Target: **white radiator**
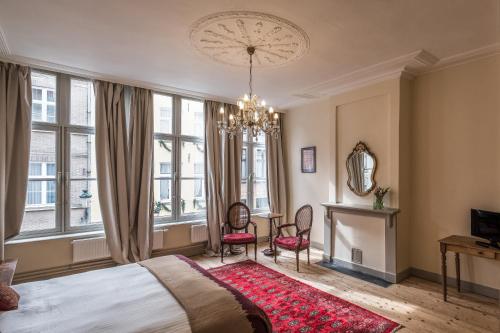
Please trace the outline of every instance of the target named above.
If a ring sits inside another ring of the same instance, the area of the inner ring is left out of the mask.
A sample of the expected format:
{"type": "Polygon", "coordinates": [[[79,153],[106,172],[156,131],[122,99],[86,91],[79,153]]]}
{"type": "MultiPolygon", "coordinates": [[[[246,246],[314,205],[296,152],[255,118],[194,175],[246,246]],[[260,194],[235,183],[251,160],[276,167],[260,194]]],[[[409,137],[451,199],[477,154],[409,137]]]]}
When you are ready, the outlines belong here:
{"type": "MultiPolygon", "coordinates": [[[[91,238],[75,240],[72,241],[73,251],[73,263],[75,263],[106,258],[109,258],[111,255],[105,239],[104,237],[100,237],[96,238],[91,238]]],[[[163,234],[168,230],[159,230],[154,232],[153,237],[153,250],[163,248],[163,234]]]]}
{"type": "Polygon", "coordinates": [[[207,232],[207,225],[205,224],[201,224],[199,225],[192,225],[191,228],[191,242],[194,243],[202,242],[207,241],[208,237],[207,232]]]}

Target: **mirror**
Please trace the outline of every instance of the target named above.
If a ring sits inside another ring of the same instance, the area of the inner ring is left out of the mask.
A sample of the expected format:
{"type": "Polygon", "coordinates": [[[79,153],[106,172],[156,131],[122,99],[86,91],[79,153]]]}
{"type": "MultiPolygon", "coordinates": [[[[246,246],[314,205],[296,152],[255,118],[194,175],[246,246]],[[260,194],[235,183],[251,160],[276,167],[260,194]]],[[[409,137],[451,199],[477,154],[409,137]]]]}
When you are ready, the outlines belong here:
{"type": "Polygon", "coordinates": [[[370,193],[375,188],[376,184],[374,177],[376,169],[376,160],[375,155],[371,153],[365,143],[361,142],[358,142],[348,157],[346,163],[348,174],[348,179],[347,184],[354,193],[360,196],[364,196],[370,193]]]}

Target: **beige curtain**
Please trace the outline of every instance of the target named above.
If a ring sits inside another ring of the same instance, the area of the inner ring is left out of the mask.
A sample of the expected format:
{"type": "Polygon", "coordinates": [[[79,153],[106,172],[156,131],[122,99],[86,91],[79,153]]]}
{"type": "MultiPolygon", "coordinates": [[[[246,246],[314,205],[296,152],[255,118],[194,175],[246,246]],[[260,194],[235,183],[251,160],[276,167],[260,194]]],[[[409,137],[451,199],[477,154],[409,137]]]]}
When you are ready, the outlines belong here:
{"type": "Polygon", "coordinates": [[[15,236],[20,232],[26,196],[29,162],[31,131],[31,72],[29,67],[0,62],[0,260],[4,260],[4,240],[15,236]]]}
{"type": "Polygon", "coordinates": [[[268,193],[270,205],[270,211],[274,213],[281,213],[285,216],[281,219],[283,224],[287,222],[287,182],[285,164],[286,159],[285,148],[285,125],[284,114],[280,114],[279,125],[280,123],[280,131],[277,138],[271,134],[266,134],[266,153],[267,169],[268,189],[268,193]]]}
{"type": "Polygon", "coordinates": [[[129,151],[130,168],[129,207],[129,214],[131,229],[131,244],[132,254],[135,261],[148,259],[151,255],[152,249],[154,220],[153,211],[153,140],[154,123],[153,94],[151,90],[139,88],[133,88],[130,110],[129,151]]]}
{"type": "Polygon", "coordinates": [[[124,101],[124,85],[100,81],[95,81],[94,85],[96,101],[96,146],[97,180],[101,212],[108,245],[113,259],[119,263],[129,263],[130,238],[129,207],[128,165],[126,119],[124,101]]]}
{"type": "Polygon", "coordinates": [[[233,112],[237,110],[237,106],[211,101],[205,101],[204,107],[205,111],[205,166],[206,164],[205,172],[207,211],[208,237],[207,252],[218,254],[220,249],[220,226],[224,222],[227,208],[232,203],[240,200],[241,190],[241,160],[242,138],[241,134],[237,136],[231,137],[227,134],[220,135],[217,122],[220,119],[219,110],[221,106],[225,108],[227,116],[229,110],[233,112]]]}

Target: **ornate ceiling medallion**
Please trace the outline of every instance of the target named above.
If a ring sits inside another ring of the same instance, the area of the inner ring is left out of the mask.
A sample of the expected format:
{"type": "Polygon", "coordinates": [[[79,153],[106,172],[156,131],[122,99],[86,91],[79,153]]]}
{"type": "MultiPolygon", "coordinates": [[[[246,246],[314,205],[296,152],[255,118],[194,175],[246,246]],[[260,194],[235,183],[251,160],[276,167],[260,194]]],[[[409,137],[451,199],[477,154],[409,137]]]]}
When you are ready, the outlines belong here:
{"type": "Polygon", "coordinates": [[[247,48],[252,46],[255,50],[253,57],[255,66],[280,66],[296,60],[304,55],[309,48],[309,40],[305,32],[290,21],[271,15],[257,12],[241,11],[236,12],[232,11],[213,14],[202,18],[193,25],[190,35],[191,42],[201,53],[221,63],[239,66],[247,66],[249,59],[247,48]]]}

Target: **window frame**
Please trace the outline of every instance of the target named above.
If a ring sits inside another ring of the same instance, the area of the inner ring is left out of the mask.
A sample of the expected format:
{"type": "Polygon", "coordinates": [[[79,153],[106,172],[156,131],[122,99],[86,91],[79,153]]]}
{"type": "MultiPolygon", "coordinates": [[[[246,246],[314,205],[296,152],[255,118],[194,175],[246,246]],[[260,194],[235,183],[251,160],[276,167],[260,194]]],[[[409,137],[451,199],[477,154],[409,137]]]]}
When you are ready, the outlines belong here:
{"type": "MultiPolygon", "coordinates": [[[[170,180],[171,184],[170,200],[172,209],[170,216],[154,216],[154,224],[157,225],[187,222],[204,219],[206,216],[206,210],[202,213],[193,213],[183,214],[181,207],[181,184],[183,180],[201,179],[198,177],[183,177],[181,174],[181,162],[182,142],[196,143],[205,145],[205,135],[200,137],[189,135],[185,135],[181,133],[182,109],[182,100],[189,100],[203,103],[203,100],[195,98],[177,95],[154,91],[153,94],[168,96],[172,98],[172,128],[170,134],[154,132],[154,140],[167,140],[172,142],[171,163],[171,172],[170,176],[160,174],[160,177],[154,177],[154,181],[158,181],[163,179],[170,180]]],[[[201,178],[204,182],[204,174],[201,178]]]]}
{"type": "MultiPolygon", "coordinates": [[[[243,138],[242,151],[246,148],[246,168],[247,176],[248,177],[244,178],[242,173],[241,182],[241,187],[245,182],[247,185],[247,193],[246,204],[249,208],[252,213],[261,213],[269,211],[269,194],[267,194],[268,208],[258,208],[254,207],[254,198],[256,201],[254,190],[254,186],[256,183],[256,177],[254,168],[255,156],[254,152],[256,148],[263,148],[265,156],[267,153],[267,149],[266,140],[263,142],[258,142],[252,135],[247,132],[247,134],[243,133],[243,138]]],[[[267,162],[266,160],[265,171],[266,177],[265,179],[267,188],[268,177],[267,176],[267,162]]],[[[242,154],[243,157],[243,151],[242,154]]]]}
{"type": "MultiPolygon", "coordinates": [[[[90,232],[103,230],[103,223],[87,226],[71,226],[70,213],[71,208],[70,187],[71,182],[80,179],[72,178],[70,174],[71,146],[70,137],[72,133],[91,134],[95,134],[95,127],[70,124],[71,108],[71,80],[93,81],[91,79],[75,75],[66,74],[40,69],[33,69],[32,72],[55,76],[56,80],[55,101],[51,102],[55,105],[55,123],[32,120],[32,127],[31,131],[45,131],[54,132],[56,145],[55,153],[56,157],[55,167],[56,171],[56,175],[51,177],[47,176],[37,177],[36,180],[55,181],[56,200],[54,204],[49,204],[55,206],[55,227],[50,229],[26,231],[21,232],[17,238],[21,239],[28,238],[53,236],[65,234],[72,234],[82,232],[90,232]]],[[[96,180],[96,177],[89,178],[83,180],[96,180]]],[[[39,207],[33,207],[34,211],[39,207]]]]}

